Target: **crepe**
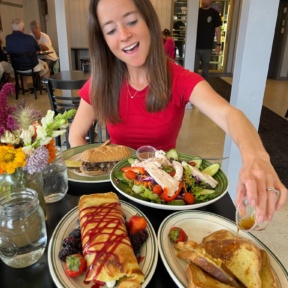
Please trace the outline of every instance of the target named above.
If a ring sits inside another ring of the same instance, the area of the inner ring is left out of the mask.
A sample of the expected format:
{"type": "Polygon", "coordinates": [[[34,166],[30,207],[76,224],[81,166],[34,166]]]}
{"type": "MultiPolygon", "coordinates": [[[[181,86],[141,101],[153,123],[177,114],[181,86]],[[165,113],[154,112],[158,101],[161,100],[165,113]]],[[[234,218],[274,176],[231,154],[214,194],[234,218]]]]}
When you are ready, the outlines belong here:
{"type": "Polygon", "coordinates": [[[86,195],[81,196],[78,204],[79,212],[80,224],[82,239],[82,246],[83,254],[86,260],[87,266],[87,272],[85,278],[85,282],[93,282],[99,284],[104,282],[119,281],[118,288],[134,288],[141,287],[141,283],[144,282],[144,276],[139,266],[133,251],[126,228],[125,221],[125,217],[122,211],[120,202],[116,194],[112,192],[107,193],[86,195]]]}

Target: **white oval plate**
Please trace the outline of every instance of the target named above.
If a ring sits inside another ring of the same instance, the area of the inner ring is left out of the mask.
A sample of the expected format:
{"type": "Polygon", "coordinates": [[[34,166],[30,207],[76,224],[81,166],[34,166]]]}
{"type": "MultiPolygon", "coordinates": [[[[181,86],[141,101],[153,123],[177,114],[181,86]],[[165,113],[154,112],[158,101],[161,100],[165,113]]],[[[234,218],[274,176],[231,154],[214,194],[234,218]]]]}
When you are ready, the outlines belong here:
{"type": "MultiPolygon", "coordinates": [[[[79,216],[78,207],[75,207],[63,217],[55,229],[49,243],[48,252],[48,262],[50,273],[55,284],[59,288],[91,288],[93,284],[84,284],[84,274],[76,278],[70,278],[65,274],[64,263],[58,258],[58,254],[61,249],[63,239],[67,237],[72,230],[79,227],[78,218],[79,216]]],[[[139,265],[145,275],[145,279],[142,285],[143,288],[147,286],[155,271],[158,260],[158,254],[157,237],[151,224],[147,217],[139,209],[128,203],[123,201],[120,201],[122,209],[128,221],[132,215],[138,214],[146,218],[147,222],[147,229],[149,236],[145,244],[141,248],[140,254],[144,257],[143,261],[139,265]]],[[[100,288],[104,288],[108,286],[103,286],[100,288]]]]}
{"type": "MultiPolygon", "coordinates": [[[[169,240],[168,235],[170,230],[173,226],[177,226],[183,229],[186,233],[189,239],[199,243],[202,242],[203,237],[207,236],[213,232],[221,229],[225,229],[235,233],[237,232],[237,228],[234,222],[224,217],[212,213],[201,211],[195,211],[182,211],[176,212],[170,215],[163,220],[158,231],[158,243],[160,255],[167,270],[176,284],[180,288],[188,288],[188,282],[185,273],[187,263],[176,256],[177,252],[172,242],[169,240]]],[[[239,230],[239,235],[250,240],[254,243],[261,249],[266,250],[269,256],[272,268],[275,273],[277,279],[280,287],[284,288],[288,287],[288,274],[284,267],[278,259],[269,248],[253,235],[239,230]]]]}
{"type": "MultiPolygon", "coordinates": [[[[160,204],[140,199],[131,194],[129,194],[131,189],[124,183],[119,181],[114,177],[114,173],[124,167],[130,166],[128,159],[123,159],[125,160],[120,161],[115,165],[111,171],[110,175],[110,179],[112,184],[116,190],[129,199],[145,206],[159,209],[168,210],[182,210],[195,209],[203,207],[213,203],[213,202],[217,201],[221,198],[228,192],[229,182],[226,174],[220,169],[214,177],[218,181],[218,185],[215,189],[219,195],[215,198],[205,202],[188,205],[176,205],[160,204]]],[[[198,157],[187,155],[183,153],[179,153],[180,160],[188,162],[194,159],[200,159],[198,157]]],[[[212,164],[203,158],[202,163],[204,168],[212,164]]]]}

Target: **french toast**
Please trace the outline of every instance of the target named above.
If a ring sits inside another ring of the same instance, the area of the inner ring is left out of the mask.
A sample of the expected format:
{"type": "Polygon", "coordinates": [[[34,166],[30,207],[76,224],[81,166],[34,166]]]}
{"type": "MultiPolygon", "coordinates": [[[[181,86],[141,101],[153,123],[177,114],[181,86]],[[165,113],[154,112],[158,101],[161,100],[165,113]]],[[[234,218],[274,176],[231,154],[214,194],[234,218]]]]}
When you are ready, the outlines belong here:
{"type": "Polygon", "coordinates": [[[242,239],[226,239],[221,241],[213,240],[202,243],[201,246],[209,254],[214,258],[220,258],[227,267],[237,278],[243,284],[247,287],[252,288],[262,288],[262,282],[260,276],[260,271],[262,266],[261,255],[260,251],[252,242],[242,239]]]}
{"type": "Polygon", "coordinates": [[[184,260],[192,262],[200,267],[209,274],[218,280],[226,284],[231,286],[228,287],[238,287],[236,288],[244,287],[237,283],[237,282],[233,277],[232,273],[223,265],[223,261],[211,256],[202,248],[196,242],[192,241],[188,241],[186,242],[178,242],[175,246],[175,248],[180,251],[177,253],[177,257],[184,260]]]}
{"type": "Polygon", "coordinates": [[[260,250],[262,259],[262,267],[260,273],[260,277],[262,281],[262,288],[278,288],[279,286],[274,274],[271,268],[269,257],[266,251],[264,250],[260,250]]]}
{"type": "MultiPolygon", "coordinates": [[[[239,237],[235,234],[227,230],[223,229],[221,229],[203,238],[201,246],[205,248],[205,244],[202,243],[206,243],[210,241],[216,241],[233,240],[237,241],[239,240],[246,241],[251,245],[255,247],[254,250],[259,250],[260,252],[261,266],[259,271],[256,275],[260,277],[262,285],[258,287],[267,288],[275,288],[279,287],[275,277],[275,275],[271,267],[269,257],[265,250],[260,250],[250,241],[241,237],[239,237]]],[[[210,243],[210,245],[212,248],[214,244],[210,243]]],[[[259,256],[259,252],[255,253],[259,256]]],[[[227,263],[223,262],[227,265],[227,263]]],[[[216,256],[215,253],[214,256],[216,256]]]]}
{"type": "Polygon", "coordinates": [[[192,288],[212,288],[210,287],[217,288],[232,288],[236,286],[231,286],[223,283],[212,277],[212,276],[196,265],[192,263],[189,263],[186,269],[186,275],[188,279],[189,286],[187,287],[192,288]]]}
{"type": "Polygon", "coordinates": [[[180,251],[176,254],[180,259],[188,260],[189,265],[193,264],[198,266],[187,266],[186,275],[189,281],[189,288],[197,286],[200,281],[199,287],[219,287],[209,284],[205,285],[206,272],[210,275],[207,279],[211,276],[226,285],[233,287],[264,288],[278,288],[279,285],[271,266],[269,256],[265,250],[261,250],[251,241],[242,237],[239,237],[235,234],[227,230],[223,229],[214,232],[203,238],[200,244],[194,241],[180,242],[175,245],[175,248],[180,251]],[[196,280],[195,284],[191,283],[196,280]]]}

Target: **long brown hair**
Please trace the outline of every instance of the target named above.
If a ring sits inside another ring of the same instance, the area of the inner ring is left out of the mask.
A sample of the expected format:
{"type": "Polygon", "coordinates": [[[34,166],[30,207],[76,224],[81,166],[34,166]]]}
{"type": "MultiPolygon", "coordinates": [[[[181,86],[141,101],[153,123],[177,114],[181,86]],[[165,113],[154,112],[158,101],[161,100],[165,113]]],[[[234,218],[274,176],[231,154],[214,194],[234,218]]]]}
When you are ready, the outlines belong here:
{"type": "MultiPolygon", "coordinates": [[[[121,86],[123,82],[125,75],[127,75],[127,68],[126,64],[119,60],[110,50],[105,40],[96,14],[97,6],[100,0],[91,0],[89,8],[88,31],[89,29],[89,46],[91,70],[90,100],[97,118],[101,122],[108,121],[112,123],[116,123],[121,121],[119,114],[118,107],[121,86]]],[[[149,94],[146,98],[146,111],[153,112],[159,111],[166,107],[170,98],[171,82],[171,78],[168,67],[168,61],[165,55],[161,35],[161,29],[157,14],[149,0],[133,0],[137,8],[142,15],[147,25],[150,32],[151,42],[154,46],[150,48],[146,62],[149,85],[149,94]]]]}

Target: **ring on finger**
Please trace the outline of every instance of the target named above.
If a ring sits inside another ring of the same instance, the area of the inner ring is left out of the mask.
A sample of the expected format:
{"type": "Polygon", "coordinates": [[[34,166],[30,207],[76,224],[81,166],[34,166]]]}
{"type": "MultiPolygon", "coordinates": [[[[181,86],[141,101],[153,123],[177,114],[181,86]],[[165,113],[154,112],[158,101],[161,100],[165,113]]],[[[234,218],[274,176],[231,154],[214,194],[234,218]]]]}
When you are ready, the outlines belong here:
{"type": "Polygon", "coordinates": [[[275,193],[277,196],[278,197],[279,197],[280,193],[281,192],[273,187],[267,187],[266,189],[267,191],[271,191],[275,193]]]}

